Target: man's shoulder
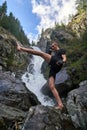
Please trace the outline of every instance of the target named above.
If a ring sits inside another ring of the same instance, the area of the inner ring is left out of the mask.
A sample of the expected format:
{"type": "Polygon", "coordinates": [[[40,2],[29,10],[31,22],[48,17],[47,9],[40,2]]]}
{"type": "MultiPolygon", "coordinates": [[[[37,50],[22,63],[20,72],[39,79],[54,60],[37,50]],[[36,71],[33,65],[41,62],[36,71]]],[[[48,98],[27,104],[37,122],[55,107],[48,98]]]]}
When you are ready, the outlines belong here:
{"type": "Polygon", "coordinates": [[[65,54],[66,52],[66,50],[62,48],[60,48],[59,51],[60,53],[65,54]]]}

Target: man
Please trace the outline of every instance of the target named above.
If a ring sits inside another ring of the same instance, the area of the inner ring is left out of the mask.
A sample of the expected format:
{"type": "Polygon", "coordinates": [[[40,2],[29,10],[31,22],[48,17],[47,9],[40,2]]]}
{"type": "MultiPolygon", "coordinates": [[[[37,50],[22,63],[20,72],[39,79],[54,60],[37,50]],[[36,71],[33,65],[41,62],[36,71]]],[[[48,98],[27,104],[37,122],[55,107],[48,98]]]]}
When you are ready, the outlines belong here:
{"type": "Polygon", "coordinates": [[[55,87],[55,79],[56,73],[58,73],[61,69],[64,62],[66,62],[66,57],[65,52],[64,50],[59,48],[59,46],[57,42],[53,41],[51,46],[51,50],[54,51],[54,55],[48,54],[44,52],[37,51],[32,49],[21,47],[18,43],[17,46],[17,50],[27,52],[31,54],[36,55],[41,57],[46,61],[49,63],[50,68],[49,77],[49,81],[48,79],[49,86],[54,96],[55,97],[58,104],[55,108],[57,109],[61,109],[61,111],[63,107],[64,107],[61,99],[58,92],[55,87]]]}

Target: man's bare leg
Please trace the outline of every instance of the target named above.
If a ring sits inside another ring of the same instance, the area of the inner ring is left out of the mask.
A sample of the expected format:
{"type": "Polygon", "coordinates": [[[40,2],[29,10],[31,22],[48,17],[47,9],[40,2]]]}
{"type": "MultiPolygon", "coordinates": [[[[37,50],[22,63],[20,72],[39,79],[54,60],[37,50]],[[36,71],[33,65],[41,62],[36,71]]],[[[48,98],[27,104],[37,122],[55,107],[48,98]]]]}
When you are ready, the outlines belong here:
{"type": "Polygon", "coordinates": [[[17,50],[27,52],[31,54],[36,55],[41,57],[49,63],[51,59],[51,55],[44,52],[38,51],[28,48],[21,47],[17,42],[17,50]]]}
{"type": "Polygon", "coordinates": [[[58,104],[57,107],[54,108],[58,109],[62,109],[64,107],[61,99],[60,98],[59,94],[55,87],[55,81],[53,77],[51,76],[49,79],[49,86],[53,94],[56,99],[58,104]]]}

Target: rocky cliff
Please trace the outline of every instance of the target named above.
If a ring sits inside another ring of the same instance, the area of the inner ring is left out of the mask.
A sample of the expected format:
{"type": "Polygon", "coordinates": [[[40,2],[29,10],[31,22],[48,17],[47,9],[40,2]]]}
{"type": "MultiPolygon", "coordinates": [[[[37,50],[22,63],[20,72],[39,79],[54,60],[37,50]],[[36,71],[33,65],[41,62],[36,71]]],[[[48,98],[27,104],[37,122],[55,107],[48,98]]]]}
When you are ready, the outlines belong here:
{"type": "Polygon", "coordinates": [[[72,31],[76,34],[78,38],[82,38],[81,37],[85,32],[86,30],[87,32],[87,11],[83,11],[75,15],[72,19],[72,20],[68,25],[69,28],[73,30],[72,31]]]}
{"type": "MultiPolygon", "coordinates": [[[[16,43],[18,42],[16,38],[10,33],[4,29],[0,27],[0,68],[3,68],[1,69],[5,71],[7,70],[13,72],[15,72],[15,76],[17,72],[17,76],[19,72],[20,74],[24,72],[25,69],[26,71],[27,65],[28,65],[30,61],[30,57],[31,57],[29,54],[21,52],[21,53],[18,52],[16,48],[16,43]]],[[[29,46],[28,44],[27,46],[29,46]]]]}

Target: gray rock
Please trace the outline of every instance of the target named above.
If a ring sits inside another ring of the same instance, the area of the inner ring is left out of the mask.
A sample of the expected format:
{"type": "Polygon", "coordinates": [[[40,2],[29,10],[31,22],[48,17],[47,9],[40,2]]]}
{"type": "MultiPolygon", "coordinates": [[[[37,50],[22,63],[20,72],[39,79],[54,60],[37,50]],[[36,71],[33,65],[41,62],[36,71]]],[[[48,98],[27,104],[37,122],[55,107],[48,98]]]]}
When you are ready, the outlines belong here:
{"type": "MultiPolygon", "coordinates": [[[[27,54],[29,53],[23,52],[19,53],[19,51],[17,51],[16,46],[17,42],[18,42],[16,38],[4,29],[1,29],[0,27],[0,65],[4,71],[12,71],[12,72],[14,71],[17,76],[20,77],[21,73],[23,74],[25,71],[30,61],[31,57],[31,55],[27,54]],[[4,31],[1,31],[2,30],[4,31]]],[[[28,45],[27,45],[28,47],[30,46],[28,45]]]]}
{"type": "Polygon", "coordinates": [[[47,52],[48,48],[48,47],[50,44],[50,35],[52,31],[53,30],[49,28],[45,30],[46,31],[42,33],[38,43],[37,44],[40,49],[45,52],[47,52]]]}
{"type": "MultiPolygon", "coordinates": [[[[22,127],[22,126],[17,124],[19,122],[23,122],[23,121],[26,116],[27,112],[31,106],[33,106],[39,104],[39,103],[35,95],[28,90],[23,83],[19,79],[15,78],[11,72],[4,72],[4,74],[1,70],[0,75],[0,130],[14,130],[14,128],[16,129],[15,127],[18,126],[22,127]],[[15,126],[15,122],[16,124],[16,126],[15,126]]],[[[20,129],[22,128],[18,129],[18,130],[22,130],[20,129]]]]}
{"type": "Polygon", "coordinates": [[[6,105],[10,105],[9,106],[18,108],[22,110],[26,110],[25,111],[29,109],[30,106],[35,105],[39,103],[35,95],[29,91],[21,81],[21,80],[16,79],[10,72],[1,72],[0,75],[0,103],[2,103],[6,105]]]}
{"type": "Polygon", "coordinates": [[[14,127],[16,127],[15,124],[15,123],[22,122],[25,118],[27,114],[27,112],[25,112],[19,109],[13,107],[7,106],[3,104],[0,103],[0,130],[7,130],[9,127],[9,130],[13,130],[12,127],[16,128],[14,127]]]}
{"type": "Polygon", "coordinates": [[[2,66],[0,66],[0,71],[2,71],[2,66]]]}
{"type": "Polygon", "coordinates": [[[29,111],[27,119],[26,118],[24,126],[22,130],[77,130],[73,125],[71,120],[69,116],[66,112],[62,112],[59,110],[54,109],[53,107],[38,106],[36,107],[31,107],[29,111]]]}
{"type": "Polygon", "coordinates": [[[79,127],[83,129],[83,130],[87,130],[87,80],[85,81],[80,83],[80,87],[77,89],[72,90],[68,95],[67,100],[67,109],[70,115],[72,120],[75,127],[79,127]]]}
{"type": "Polygon", "coordinates": [[[9,120],[22,120],[20,119],[25,118],[27,113],[19,109],[13,107],[7,106],[3,104],[0,103],[0,118],[5,118],[9,120]]]}
{"type": "Polygon", "coordinates": [[[66,43],[67,40],[72,40],[73,38],[73,36],[68,32],[64,29],[61,29],[61,28],[57,30],[53,30],[51,34],[51,39],[54,40],[60,41],[62,43],[66,43]]]}

